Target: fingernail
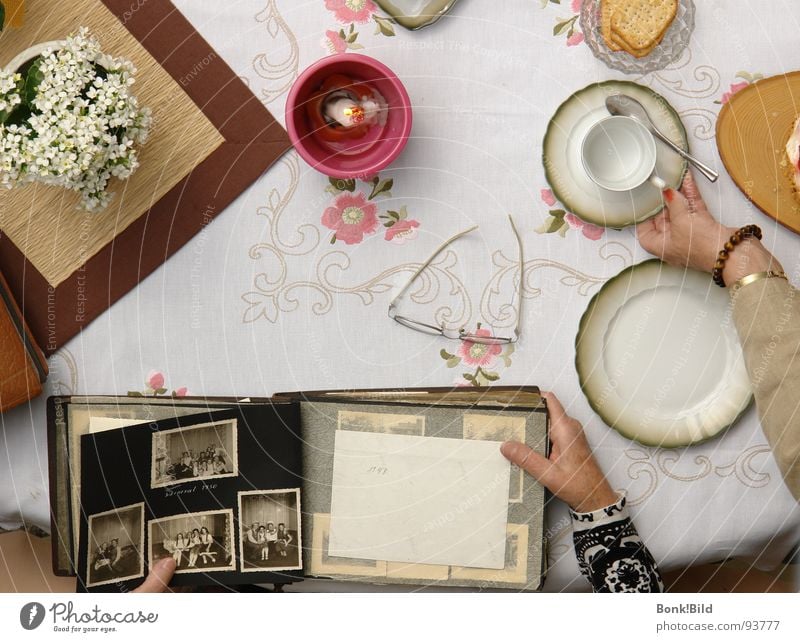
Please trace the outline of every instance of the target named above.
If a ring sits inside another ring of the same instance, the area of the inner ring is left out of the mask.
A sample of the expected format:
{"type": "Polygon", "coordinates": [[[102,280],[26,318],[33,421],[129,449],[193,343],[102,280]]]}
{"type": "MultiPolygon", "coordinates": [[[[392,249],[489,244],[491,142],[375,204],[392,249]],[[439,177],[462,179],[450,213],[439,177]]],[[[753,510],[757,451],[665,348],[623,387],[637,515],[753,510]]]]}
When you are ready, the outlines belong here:
{"type": "Polygon", "coordinates": [[[175,564],[175,560],[169,556],[168,558],[164,558],[160,560],[156,563],[156,568],[163,570],[171,569],[175,564]]]}
{"type": "Polygon", "coordinates": [[[664,198],[667,202],[671,202],[673,200],[674,196],[673,191],[671,188],[666,188],[668,189],[663,190],[663,194],[664,198]]]}

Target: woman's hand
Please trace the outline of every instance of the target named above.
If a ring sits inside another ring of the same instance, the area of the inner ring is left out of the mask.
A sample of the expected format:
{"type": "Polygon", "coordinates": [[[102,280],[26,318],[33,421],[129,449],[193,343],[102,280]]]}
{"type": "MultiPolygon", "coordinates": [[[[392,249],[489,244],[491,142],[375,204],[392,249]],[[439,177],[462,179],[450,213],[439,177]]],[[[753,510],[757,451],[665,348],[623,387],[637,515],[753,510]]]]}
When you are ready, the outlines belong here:
{"type": "Polygon", "coordinates": [[[155,564],[141,585],[132,591],[135,593],[161,593],[168,591],[168,585],[174,574],[176,567],[175,561],[171,556],[160,560],[155,564]]]}
{"type": "MultiPolygon", "coordinates": [[[[664,191],[665,207],[661,213],[637,226],[637,236],[642,248],[672,265],[691,268],[711,273],[719,252],[737,229],[724,226],[714,219],[703,200],[691,173],[687,172],[680,192],[670,189],[664,191]]],[[[729,285],[746,275],[771,269],[782,269],[774,258],[757,239],[747,239],[734,249],[727,260],[723,272],[723,281],[729,285]]]]}
{"type": "Polygon", "coordinates": [[[527,472],[577,512],[590,512],[610,505],[617,501],[618,497],[609,484],[593,456],[580,423],[567,415],[558,399],[551,393],[543,393],[548,405],[551,422],[550,436],[552,444],[550,458],[545,458],[524,444],[517,442],[505,442],[501,447],[502,454],[512,462],[527,472]]]}

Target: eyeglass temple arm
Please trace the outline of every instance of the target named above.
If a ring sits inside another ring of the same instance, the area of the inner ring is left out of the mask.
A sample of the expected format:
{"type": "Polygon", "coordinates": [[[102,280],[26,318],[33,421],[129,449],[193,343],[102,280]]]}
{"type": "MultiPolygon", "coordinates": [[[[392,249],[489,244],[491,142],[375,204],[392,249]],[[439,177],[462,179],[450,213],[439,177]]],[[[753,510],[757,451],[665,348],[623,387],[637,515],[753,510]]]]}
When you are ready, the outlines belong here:
{"type": "Polygon", "coordinates": [[[470,228],[462,231],[454,235],[439,246],[430,257],[425,262],[420,265],[400,291],[392,299],[389,304],[389,316],[393,316],[391,314],[396,302],[405,294],[411,285],[416,279],[433,261],[445,248],[458,239],[475,230],[480,226],[475,225],[470,228]]]}
{"type": "Polygon", "coordinates": [[[517,241],[519,254],[519,284],[517,288],[518,303],[516,312],[517,314],[516,324],[514,330],[516,339],[520,336],[520,329],[522,314],[522,307],[524,280],[524,265],[523,246],[521,238],[512,216],[509,213],[508,218],[517,241]]]}

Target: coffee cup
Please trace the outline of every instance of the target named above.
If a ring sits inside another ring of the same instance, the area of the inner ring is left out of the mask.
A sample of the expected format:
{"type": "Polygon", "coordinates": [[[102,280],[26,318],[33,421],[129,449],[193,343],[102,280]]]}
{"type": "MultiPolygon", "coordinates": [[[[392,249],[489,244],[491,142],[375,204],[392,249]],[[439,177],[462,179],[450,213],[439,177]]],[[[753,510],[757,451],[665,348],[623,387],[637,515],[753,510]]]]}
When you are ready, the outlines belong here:
{"type": "Polygon", "coordinates": [[[655,140],[646,127],[636,120],[627,116],[609,116],[595,123],[587,132],[581,145],[581,157],[583,166],[590,179],[599,186],[607,190],[618,192],[630,191],[648,182],[660,189],[664,189],[666,184],[655,172],[657,153],[655,140]]]}

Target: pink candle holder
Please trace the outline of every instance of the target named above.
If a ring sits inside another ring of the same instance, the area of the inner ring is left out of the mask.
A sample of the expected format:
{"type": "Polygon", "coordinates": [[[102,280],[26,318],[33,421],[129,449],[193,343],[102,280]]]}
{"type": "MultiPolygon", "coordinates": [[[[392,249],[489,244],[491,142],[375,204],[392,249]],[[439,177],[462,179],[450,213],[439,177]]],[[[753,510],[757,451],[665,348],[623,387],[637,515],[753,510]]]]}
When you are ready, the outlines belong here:
{"type": "Polygon", "coordinates": [[[412,123],[412,112],[410,99],[403,85],[394,73],[382,63],[366,55],[345,53],[326,57],[313,64],[300,75],[288,94],[285,111],[286,126],[291,142],[301,157],[316,170],[331,177],[344,179],[369,177],[379,172],[395,160],[407,143],[412,123]],[[335,97],[351,96],[357,102],[360,98],[379,106],[371,121],[348,130],[323,119],[328,97],[335,97]]]}

